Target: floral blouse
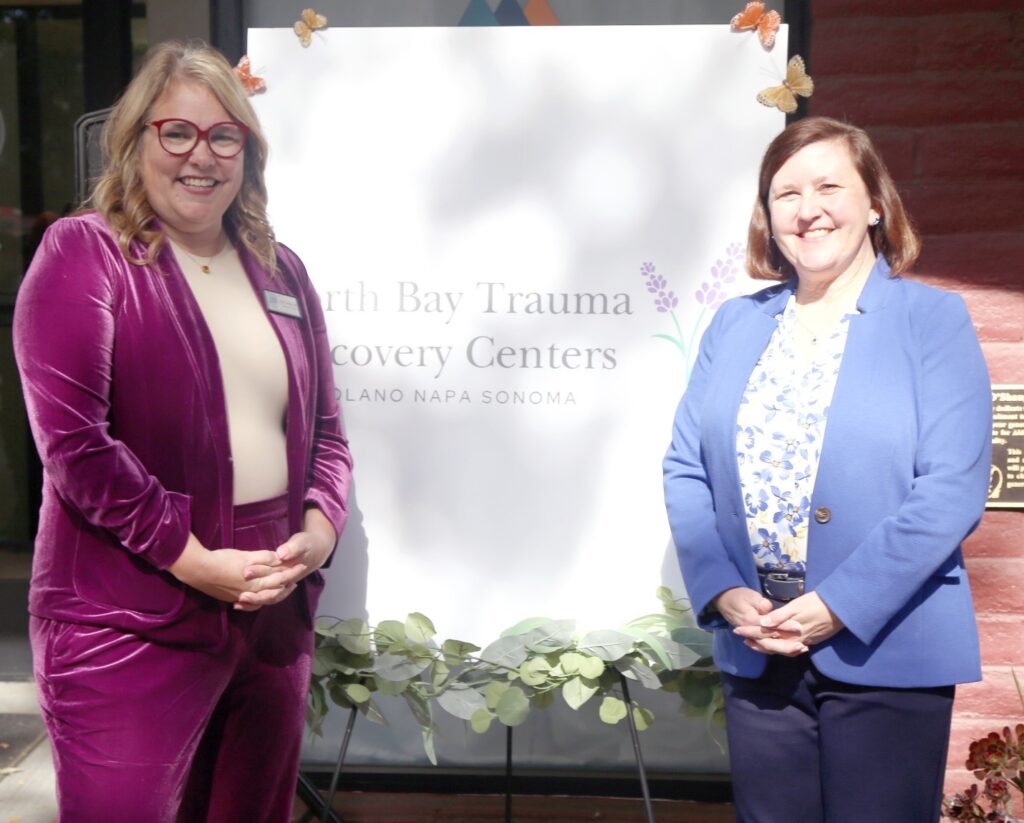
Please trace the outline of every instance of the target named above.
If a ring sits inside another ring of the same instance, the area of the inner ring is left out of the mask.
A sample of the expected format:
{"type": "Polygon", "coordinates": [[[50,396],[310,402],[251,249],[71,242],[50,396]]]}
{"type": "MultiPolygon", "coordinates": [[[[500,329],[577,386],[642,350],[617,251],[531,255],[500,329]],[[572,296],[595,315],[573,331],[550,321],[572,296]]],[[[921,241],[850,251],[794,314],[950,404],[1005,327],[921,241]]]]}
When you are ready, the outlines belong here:
{"type": "Polygon", "coordinates": [[[831,400],[847,339],[849,315],[845,316],[830,337],[816,340],[810,360],[800,356],[793,345],[798,323],[795,312],[795,296],[790,298],[782,314],[777,316],[778,326],[750,376],[739,409],[737,429],[737,459],[751,545],[757,568],[804,571],[806,567],[808,522],[813,489],[831,400]]]}

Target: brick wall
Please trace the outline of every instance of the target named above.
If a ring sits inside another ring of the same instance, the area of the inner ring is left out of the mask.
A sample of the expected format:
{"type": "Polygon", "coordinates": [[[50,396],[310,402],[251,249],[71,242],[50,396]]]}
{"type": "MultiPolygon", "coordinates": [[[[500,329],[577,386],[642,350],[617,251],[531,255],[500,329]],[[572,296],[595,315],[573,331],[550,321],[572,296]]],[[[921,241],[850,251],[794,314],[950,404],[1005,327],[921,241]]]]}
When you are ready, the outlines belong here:
{"type": "MultiPolygon", "coordinates": [[[[879,145],[923,238],[923,252],[915,270],[918,278],[961,293],[967,301],[984,348],[993,382],[1024,384],[1024,0],[813,0],[810,63],[816,86],[809,113],[840,117],[867,128],[879,145]]],[[[969,740],[1024,717],[1010,674],[1011,665],[1024,678],[1024,511],[989,511],[965,548],[982,637],[984,681],[958,689],[946,785],[948,790],[962,789],[974,779],[963,767],[969,740]]]]}

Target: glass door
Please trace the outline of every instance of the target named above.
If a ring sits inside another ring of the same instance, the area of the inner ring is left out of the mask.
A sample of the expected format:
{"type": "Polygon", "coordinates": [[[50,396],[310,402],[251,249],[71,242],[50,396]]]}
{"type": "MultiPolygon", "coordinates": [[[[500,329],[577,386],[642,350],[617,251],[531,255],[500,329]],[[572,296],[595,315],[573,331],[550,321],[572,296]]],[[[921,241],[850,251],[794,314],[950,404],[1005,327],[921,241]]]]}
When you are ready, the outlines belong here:
{"type": "MultiPolygon", "coordinates": [[[[30,551],[39,499],[40,469],[29,435],[13,354],[11,323],[18,286],[47,225],[75,208],[75,121],[85,112],[90,80],[84,68],[85,26],[93,14],[109,20],[111,4],[98,0],[14,3],[0,1],[0,550],[30,551]]],[[[124,17],[130,21],[132,52],[136,59],[146,47],[145,3],[134,3],[124,17]]]]}

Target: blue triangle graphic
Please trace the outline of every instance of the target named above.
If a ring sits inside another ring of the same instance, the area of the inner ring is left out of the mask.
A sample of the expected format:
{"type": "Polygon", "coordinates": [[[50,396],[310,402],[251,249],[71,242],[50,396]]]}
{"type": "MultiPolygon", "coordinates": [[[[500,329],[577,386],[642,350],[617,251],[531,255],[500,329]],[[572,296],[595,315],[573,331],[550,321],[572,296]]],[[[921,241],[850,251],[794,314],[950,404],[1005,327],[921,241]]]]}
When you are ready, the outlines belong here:
{"type": "Polygon", "coordinates": [[[460,20],[458,25],[470,27],[475,26],[493,26],[500,25],[494,13],[485,0],[470,0],[470,1],[460,20]]]}
{"type": "Polygon", "coordinates": [[[521,25],[526,26],[530,25],[529,21],[518,2],[515,0],[501,0],[494,12],[494,16],[500,25],[507,26],[512,26],[521,25]]]}

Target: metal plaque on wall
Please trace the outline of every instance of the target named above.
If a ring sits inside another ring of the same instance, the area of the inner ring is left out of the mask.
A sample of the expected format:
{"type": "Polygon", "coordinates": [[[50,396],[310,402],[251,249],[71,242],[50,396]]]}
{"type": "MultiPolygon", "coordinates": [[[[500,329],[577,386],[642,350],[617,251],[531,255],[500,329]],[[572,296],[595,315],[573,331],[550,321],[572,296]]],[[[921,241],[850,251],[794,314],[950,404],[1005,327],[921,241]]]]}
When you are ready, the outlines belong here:
{"type": "Polygon", "coordinates": [[[993,398],[992,460],[987,508],[1024,508],[1024,465],[1021,460],[1024,455],[1024,385],[993,385],[993,398]]]}

